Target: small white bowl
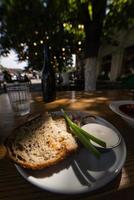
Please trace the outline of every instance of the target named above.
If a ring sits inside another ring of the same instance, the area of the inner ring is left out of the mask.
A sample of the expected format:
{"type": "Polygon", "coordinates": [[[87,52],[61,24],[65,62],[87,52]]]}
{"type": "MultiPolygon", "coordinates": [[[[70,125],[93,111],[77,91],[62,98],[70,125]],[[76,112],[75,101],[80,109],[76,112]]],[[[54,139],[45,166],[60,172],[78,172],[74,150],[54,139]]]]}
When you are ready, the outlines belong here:
{"type": "Polygon", "coordinates": [[[81,128],[92,135],[98,138],[99,139],[100,139],[106,143],[106,148],[103,147],[91,140],[91,143],[95,146],[99,148],[108,149],[114,148],[115,147],[119,145],[121,140],[121,138],[118,132],[117,132],[111,128],[108,127],[100,124],[94,123],[90,123],[83,125],[81,128]]]}

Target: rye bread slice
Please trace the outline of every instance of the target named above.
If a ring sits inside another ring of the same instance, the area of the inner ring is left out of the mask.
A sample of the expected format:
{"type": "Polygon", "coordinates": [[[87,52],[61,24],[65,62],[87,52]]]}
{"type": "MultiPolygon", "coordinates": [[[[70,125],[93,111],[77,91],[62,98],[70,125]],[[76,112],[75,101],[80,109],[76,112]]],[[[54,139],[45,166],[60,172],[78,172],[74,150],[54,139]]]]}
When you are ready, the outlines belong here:
{"type": "Polygon", "coordinates": [[[45,115],[45,118],[44,116],[40,116],[39,118],[34,119],[18,128],[14,130],[14,132],[7,138],[6,143],[7,150],[9,158],[15,162],[16,163],[25,168],[34,169],[41,169],[55,164],[64,159],[68,155],[77,149],[78,146],[76,141],[72,134],[67,131],[66,126],[64,119],[56,119],[56,121],[54,121],[50,115],[45,115]]]}

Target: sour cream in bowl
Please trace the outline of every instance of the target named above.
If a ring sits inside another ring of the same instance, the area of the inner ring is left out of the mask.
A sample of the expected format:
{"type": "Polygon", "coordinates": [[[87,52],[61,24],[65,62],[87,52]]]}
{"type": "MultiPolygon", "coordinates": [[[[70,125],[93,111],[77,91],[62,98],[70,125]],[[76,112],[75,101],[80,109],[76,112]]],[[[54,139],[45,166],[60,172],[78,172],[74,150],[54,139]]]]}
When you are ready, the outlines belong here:
{"type": "Polygon", "coordinates": [[[90,134],[103,141],[106,143],[106,147],[105,148],[103,147],[91,140],[91,142],[95,147],[103,149],[110,149],[115,147],[119,145],[121,140],[120,134],[111,128],[108,127],[100,124],[94,123],[90,123],[83,125],[81,128],[90,134]]]}

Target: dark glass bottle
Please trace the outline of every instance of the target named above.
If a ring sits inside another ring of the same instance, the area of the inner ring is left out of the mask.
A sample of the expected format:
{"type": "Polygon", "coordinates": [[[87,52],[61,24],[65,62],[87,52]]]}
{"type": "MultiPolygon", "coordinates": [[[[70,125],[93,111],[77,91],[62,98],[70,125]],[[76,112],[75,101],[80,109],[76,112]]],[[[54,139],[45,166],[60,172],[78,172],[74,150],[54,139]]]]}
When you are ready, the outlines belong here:
{"type": "Polygon", "coordinates": [[[56,96],[56,87],[55,74],[53,69],[53,65],[52,67],[50,59],[50,54],[48,46],[46,45],[44,49],[44,63],[42,73],[42,86],[43,98],[45,102],[50,102],[54,100],[55,100],[56,96]]]}

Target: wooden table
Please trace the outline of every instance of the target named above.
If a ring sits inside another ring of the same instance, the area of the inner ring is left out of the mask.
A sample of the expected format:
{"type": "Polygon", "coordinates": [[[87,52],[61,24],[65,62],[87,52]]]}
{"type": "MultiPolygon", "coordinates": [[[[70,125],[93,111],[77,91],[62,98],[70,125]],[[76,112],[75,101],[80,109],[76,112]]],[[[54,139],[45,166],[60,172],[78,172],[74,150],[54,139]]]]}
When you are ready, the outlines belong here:
{"type": "Polygon", "coordinates": [[[108,106],[109,103],[114,100],[132,100],[132,91],[127,91],[112,90],[110,91],[97,91],[92,93],[70,91],[62,92],[57,93],[57,98],[54,102],[47,104],[43,102],[41,94],[36,93],[32,93],[31,106],[31,115],[23,117],[15,117],[12,112],[10,104],[8,99],[7,94],[0,94],[0,141],[1,145],[5,139],[11,132],[14,128],[20,124],[25,122],[29,118],[34,115],[41,112],[45,112],[47,110],[58,110],[62,107],[69,110],[88,110],[91,114],[95,115],[100,116],[107,120],[117,127],[123,136],[126,143],[127,149],[127,158],[124,167],[120,173],[112,182],[108,184],[104,187],[92,193],[86,193],[86,194],[71,196],[73,195],[63,195],[57,194],[42,190],[34,186],[22,178],[18,172],[13,164],[6,158],[0,160],[0,200],[32,200],[37,199],[41,200],[66,199],[96,199],[94,200],[117,199],[121,198],[124,199],[134,199],[134,134],[134,130],[124,121],[117,115],[110,110],[108,106]]]}

